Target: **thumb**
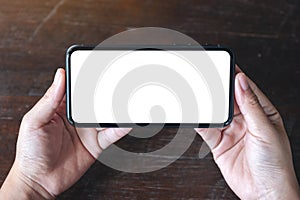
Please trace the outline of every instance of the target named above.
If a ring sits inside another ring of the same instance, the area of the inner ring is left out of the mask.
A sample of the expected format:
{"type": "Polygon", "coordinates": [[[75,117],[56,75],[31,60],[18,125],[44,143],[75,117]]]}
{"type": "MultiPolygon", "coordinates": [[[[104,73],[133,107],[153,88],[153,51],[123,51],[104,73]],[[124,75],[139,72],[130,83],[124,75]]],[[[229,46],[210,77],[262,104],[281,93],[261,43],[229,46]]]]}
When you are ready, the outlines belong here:
{"type": "Polygon", "coordinates": [[[56,72],[54,80],[52,84],[48,89],[44,95],[37,103],[24,117],[31,127],[38,128],[50,122],[54,115],[61,102],[63,99],[65,92],[65,73],[64,69],[60,68],[56,71],[56,72]]]}
{"type": "Polygon", "coordinates": [[[255,135],[259,137],[260,137],[261,130],[270,127],[270,122],[265,113],[256,95],[253,91],[249,84],[248,80],[245,74],[244,73],[240,73],[236,75],[235,88],[236,92],[235,93],[235,97],[240,110],[247,124],[249,131],[255,135]]]}

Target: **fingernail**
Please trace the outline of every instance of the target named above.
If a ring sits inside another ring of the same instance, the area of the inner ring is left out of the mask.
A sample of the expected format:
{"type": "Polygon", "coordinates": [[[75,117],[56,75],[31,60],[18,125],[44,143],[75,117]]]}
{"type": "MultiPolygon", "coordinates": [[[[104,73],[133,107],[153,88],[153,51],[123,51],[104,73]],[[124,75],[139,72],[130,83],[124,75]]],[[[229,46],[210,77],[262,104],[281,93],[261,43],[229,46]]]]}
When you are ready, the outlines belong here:
{"type": "Polygon", "coordinates": [[[61,76],[61,72],[60,74],[59,70],[58,68],[55,74],[54,80],[54,84],[60,83],[59,82],[61,76]]]}
{"type": "Polygon", "coordinates": [[[239,76],[239,83],[242,89],[245,91],[249,88],[249,86],[246,75],[244,74],[243,74],[239,76]]]}

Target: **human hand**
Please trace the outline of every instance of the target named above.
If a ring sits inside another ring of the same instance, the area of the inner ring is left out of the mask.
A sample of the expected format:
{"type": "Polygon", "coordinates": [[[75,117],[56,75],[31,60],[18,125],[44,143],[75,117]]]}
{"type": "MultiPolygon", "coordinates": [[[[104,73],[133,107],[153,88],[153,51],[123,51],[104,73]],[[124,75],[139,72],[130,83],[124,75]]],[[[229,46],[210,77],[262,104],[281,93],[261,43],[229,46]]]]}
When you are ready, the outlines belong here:
{"type": "Polygon", "coordinates": [[[131,129],[106,129],[98,131],[91,128],[75,128],[69,124],[66,118],[65,85],[65,71],[62,69],[58,69],[53,83],[46,93],[39,101],[24,117],[21,124],[17,144],[16,157],[12,168],[1,189],[0,196],[5,199],[51,199],[67,189],[77,181],[87,170],[94,162],[101,152],[111,144],[119,139],[128,133],[131,129]]]}
{"type": "Polygon", "coordinates": [[[220,169],[226,181],[233,191],[242,199],[300,199],[299,188],[295,174],[292,161],[292,155],[287,135],[281,118],[279,113],[267,98],[255,84],[237,67],[237,73],[235,79],[235,96],[234,117],[232,123],[228,126],[224,128],[202,129],[196,129],[212,150],[213,156],[216,163],[220,169]]]}

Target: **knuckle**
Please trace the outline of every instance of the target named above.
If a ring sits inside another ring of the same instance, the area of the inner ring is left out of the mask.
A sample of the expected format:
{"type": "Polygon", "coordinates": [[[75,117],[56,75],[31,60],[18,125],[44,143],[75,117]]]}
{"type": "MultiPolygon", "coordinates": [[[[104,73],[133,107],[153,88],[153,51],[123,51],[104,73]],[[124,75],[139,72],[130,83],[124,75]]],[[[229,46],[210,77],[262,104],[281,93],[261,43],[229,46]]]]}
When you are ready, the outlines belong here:
{"type": "Polygon", "coordinates": [[[51,99],[52,93],[52,91],[51,86],[46,92],[43,97],[45,101],[46,100],[47,101],[51,99]]]}
{"type": "Polygon", "coordinates": [[[257,85],[253,82],[251,82],[251,86],[250,86],[252,91],[254,92],[252,93],[256,93],[259,89],[257,85]]]}
{"type": "Polygon", "coordinates": [[[248,95],[249,99],[248,97],[248,102],[249,104],[254,106],[259,104],[259,101],[257,96],[251,91],[249,91],[248,95]]]}
{"type": "Polygon", "coordinates": [[[279,112],[277,111],[271,116],[271,120],[275,122],[276,123],[278,123],[283,124],[283,120],[279,112]]]}
{"type": "Polygon", "coordinates": [[[54,93],[53,89],[54,90],[52,86],[46,91],[46,92],[43,97],[42,100],[42,102],[47,104],[51,106],[52,108],[53,106],[53,109],[57,108],[60,103],[60,101],[56,100],[54,97],[54,93]]]}
{"type": "Polygon", "coordinates": [[[122,129],[114,129],[114,132],[115,136],[117,139],[122,137],[128,132],[126,130],[121,128],[122,129]]]}
{"type": "Polygon", "coordinates": [[[22,121],[24,123],[28,123],[30,120],[30,116],[28,112],[23,116],[22,121]]]}
{"type": "Polygon", "coordinates": [[[20,124],[20,129],[26,129],[31,125],[32,121],[30,113],[29,112],[25,114],[22,118],[21,125],[20,124]]]}
{"type": "Polygon", "coordinates": [[[283,120],[278,110],[273,106],[267,106],[263,107],[264,110],[271,122],[275,123],[276,124],[283,124],[283,120]]]}

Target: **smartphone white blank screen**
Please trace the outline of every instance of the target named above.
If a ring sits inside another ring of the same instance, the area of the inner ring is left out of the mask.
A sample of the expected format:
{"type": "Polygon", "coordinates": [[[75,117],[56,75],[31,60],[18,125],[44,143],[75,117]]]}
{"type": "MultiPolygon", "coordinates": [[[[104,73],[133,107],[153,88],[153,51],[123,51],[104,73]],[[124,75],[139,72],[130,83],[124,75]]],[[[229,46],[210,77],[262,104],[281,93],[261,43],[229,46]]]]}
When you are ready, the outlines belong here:
{"type": "Polygon", "coordinates": [[[230,120],[232,80],[232,56],[228,51],[222,50],[128,50],[91,50],[81,49],[73,51],[70,55],[68,73],[69,79],[69,109],[72,120],[79,124],[91,123],[122,124],[150,123],[183,124],[222,124],[230,120]]]}

